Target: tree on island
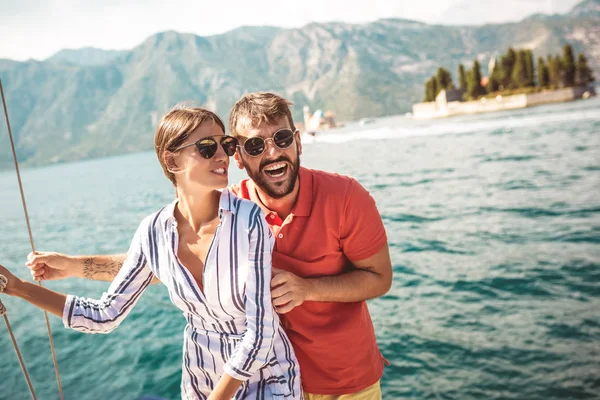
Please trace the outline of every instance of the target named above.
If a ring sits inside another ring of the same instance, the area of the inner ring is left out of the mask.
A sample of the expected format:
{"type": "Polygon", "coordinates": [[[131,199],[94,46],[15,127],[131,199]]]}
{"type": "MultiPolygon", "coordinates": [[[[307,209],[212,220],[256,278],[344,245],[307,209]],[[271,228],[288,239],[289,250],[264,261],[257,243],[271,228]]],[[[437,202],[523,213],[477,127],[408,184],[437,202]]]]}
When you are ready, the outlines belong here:
{"type": "Polygon", "coordinates": [[[592,73],[591,69],[587,66],[587,59],[581,52],[578,56],[576,70],[576,74],[575,81],[576,79],[576,84],[585,86],[589,84],[595,80],[592,73]]]}
{"type": "Polygon", "coordinates": [[[557,57],[553,57],[549,54],[547,58],[547,63],[549,80],[549,84],[555,87],[560,86],[560,80],[561,70],[560,61],[557,57]]]}
{"type": "Polygon", "coordinates": [[[459,81],[460,89],[466,90],[467,88],[467,79],[465,69],[463,65],[461,63],[459,66],[459,81]]]}
{"type": "Polygon", "coordinates": [[[547,87],[549,84],[549,72],[548,68],[545,63],[543,58],[539,56],[538,63],[538,83],[539,87],[547,87]]]}
{"type": "Polygon", "coordinates": [[[572,47],[567,43],[563,48],[563,56],[562,60],[563,74],[563,86],[573,86],[575,83],[575,73],[576,71],[574,59],[572,47]]]}
{"type": "Polygon", "coordinates": [[[527,77],[525,86],[528,87],[534,87],[535,85],[535,70],[533,58],[533,52],[530,50],[526,50],[525,53],[526,77],[527,77]]]}
{"type": "Polygon", "coordinates": [[[467,93],[470,98],[475,99],[484,94],[485,94],[485,90],[481,84],[481,74],[479,61],[475,60],[472,68],[469,74],[468,73],[468,78],[467,93]]]}
{"type": "Polygon", "coordinates": [[[512,73],[516,60],[517,54],[513,48],[509,48],[506,55],[501,57],[501,64],[500,83],[502,89],[507,89],[512,86],[512,73]]]}
{"type": "MultiPolygon", "coordinates": [[[[467,72],[461,63],[458,68],[460,89],[466,89],[463,99],[476,99],[487,93],[510,94],[535,92],[545,88],[555,89],[563,87],[571,87],[577,85],[586,86],[595,80],[584,54],[579,54],[576,62],[571,44],[566,44],[563,48],[563,55],[548,55],[546,60],[539,56],[536,69],[532,50],[528,49],[516,50],[510,47],[505,54],[500,56],[499,61],[494,59],[494,65],[485,88],[481,84],[482,78],[479,61],[474,60],[472,69],[467,72]]],[[[439,67],[436,74],[426,82],[425,95],[425,101],[434,101],[441,89],[454,89],[451,75],[445,68],[439,67]]]]}
{"type": "Polygon", "coordinates": [[[454,86],[450,72],[444,68],[440,67],[441,68],[438,68],[436,77],[438,89],[440,91],[443,89],[447,90],[450,89],[454,88],[454,86]]]}
{"type": "Polygon", "coordinates": [[[527,56],[524,50],[518,51],[511,77],[511,88],[522,88],[526,87],[528,83],[527,70],[527,56]]]}
{"type": "Polygon", "coordinates": [[[499,63],[495,61],[494,66],[491,75],[489,78],[487,86],[487,91],[488,93],[492,93],[497,91],[500,89],[501,75],[501,68],[499,63]]]}

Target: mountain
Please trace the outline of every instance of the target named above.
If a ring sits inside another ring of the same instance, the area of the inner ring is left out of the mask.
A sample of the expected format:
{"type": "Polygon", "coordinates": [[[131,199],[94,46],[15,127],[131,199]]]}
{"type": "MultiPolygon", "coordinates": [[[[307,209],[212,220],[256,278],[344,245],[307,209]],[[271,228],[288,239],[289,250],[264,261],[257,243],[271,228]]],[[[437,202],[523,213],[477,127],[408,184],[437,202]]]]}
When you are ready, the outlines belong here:
{"type": "Polygon", "coordinates": [[[127,53],[127,51],[113,50],[106,50],[90,47],[87,47],[79,49],[65,49],[61,50],[46,60],[46,61],[54,63],[64,63],[82,66],[104,65],[109,63],[121,55],[127,53]]]}
{"type": "MultiPolygon", "coordinates": [[[[243,93],[260,90],[272,90],[280,93],[295,102],[294,117],[302,122],[302,106],[333,110],[338,121],[403,113],[423,97],[423,83],[441,64],[453,72],[455,82],[458,63],[470,66],[474,58],[479,58],[485,75],[490,58],[504,52],[509,46],[532,49],[536,57],[559,53],[566,42],[571,43],[577,53],[584,50],[596,77],[600,79],[600,16],[577,10],[594,8],[599,0],[587,0],[565,15],[535,15],[516,23],[463,26],[432,25],[403,19],[384,19],[361,25],[341,23],[313,23],[298,29],[286,29],[271,27],[244,27],[219,35],[204,37],[170,31],[155,34],[133,49],[117,55],[105,63],[86,66],[84,52],[75,52],[68,62],[46,61],[18,62],[0,59],[0,74],[5,88],[11,121],[20,160],[29,165],[34,165],[152,149],[154,128],[161,115],[179,101],[191,99],[216,111],[225,119],[230,108],[243,93]]],[[[11,166],[10,152],[0,152],[0,167],[11,166]]],[[[0,150],[8,147],[5,128],[0,128],[0,150]]]]}
{"type": "Polygon", "coordinates": [[[573,8],[569,14],[571,16],[577,17],[586,16],[600,16],[600,0],[585,0],[578,4],[573,8]]]}

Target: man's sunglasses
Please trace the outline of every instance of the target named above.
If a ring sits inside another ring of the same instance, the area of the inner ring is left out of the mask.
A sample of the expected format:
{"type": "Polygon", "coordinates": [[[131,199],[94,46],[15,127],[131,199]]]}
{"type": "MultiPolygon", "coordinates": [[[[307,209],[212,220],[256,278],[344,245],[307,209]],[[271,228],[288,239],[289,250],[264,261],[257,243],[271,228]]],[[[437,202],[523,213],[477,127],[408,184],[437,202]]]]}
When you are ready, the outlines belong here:
{"type": "Polygon", "coordinates": [[[212,158],[216,154],[218,147],[219,142],[227,156],[232,157],[235,153],[238,145],[238,141],[235,137],[223,135],[218,135],[222,137],[221,138],[218,143],[214,138],[219,136],[209,137],[203,138],[193,143],[188,144],[181,147],[176,150],[181,150],[195,145],[199,153],[203,158],[208,159],[212,158]]]}
{"type": "Polygon", "coordinates": [[[265,152],[266,148],[266,142],[271,139],[277,148],[282,149],[288,149],[294,142],[294,138],[295,132],[289,129],[281,129],[273,134],[272,138],[265,139],[261,137],[255,137],[247,139],[241,146],[247,154],[253,157],[259,156],[265,152]]]}

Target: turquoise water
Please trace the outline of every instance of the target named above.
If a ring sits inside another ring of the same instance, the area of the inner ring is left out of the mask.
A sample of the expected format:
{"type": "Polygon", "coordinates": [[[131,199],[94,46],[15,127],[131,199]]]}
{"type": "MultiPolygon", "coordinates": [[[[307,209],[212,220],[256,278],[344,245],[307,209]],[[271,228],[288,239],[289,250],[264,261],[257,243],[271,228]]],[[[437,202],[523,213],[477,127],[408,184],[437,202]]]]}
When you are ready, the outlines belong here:
{"type": "MultiPolygon", "coordinates": [[[[394,268],[394,285],[387,295],[369,303],[382,353],[391,361],[382,382],[384,399],[517,399],[600,398],[600,98],[517,111],[424,122],[389,117],[364,126],[353,125],[304,143],[303,165],[356,176],[375,196],[387,229],[394,268]]],[[[123,253],[141,218],[172,199],[173,192],[151,152],[21,171],[37,249],[74,253],[123,253]]],[[[179,396],[181,346],[184,320],[171,304],[163,287],[150,287],[125,323],[111,335],[86,335],[64,329],[60,319],[50,316],[66,399],[136,399],[151,395],[174,399],[179,396]]],[[[39,399],[58,399],[43,313],[20,300],[2,296],[39,399]]],[[[23,261],[30,248],[14,171],[0,172],[0,262],[27,277],[23,261]]],[[[3,322],[0,326],[0,399],[29,399],[29,393],[3,322]]],[[[108,284],[74,279],[45,284],[53,290],[98,297],[108,284]]],[[[232,168],[232,182],[244,176],[232,168]]]]}

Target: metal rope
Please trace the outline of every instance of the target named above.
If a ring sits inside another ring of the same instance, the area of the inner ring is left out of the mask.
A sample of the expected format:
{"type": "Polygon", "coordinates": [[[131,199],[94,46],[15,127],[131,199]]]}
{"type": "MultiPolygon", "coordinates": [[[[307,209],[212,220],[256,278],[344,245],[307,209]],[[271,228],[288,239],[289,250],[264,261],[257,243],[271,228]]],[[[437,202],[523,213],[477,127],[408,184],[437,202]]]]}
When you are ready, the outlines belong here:
{"type": "MultiPolygon", "coordinates": [[[[0,316],[3,316],[17,356],[28,385],[33,400],[37,400],[28,372],[26,368],[18,346],[11,327],[7,314],[7,310],[0,298],[0,316]]],[[[7,284],[7,278],[0,274],[0,292],[3,292],[7,284]]]]}
{"type": "MultiPolygon", "coordinates": [[[[13,137],[9,120],[6,102],[1,79],[0,80],[0,92],[2,100],[10,142],[19,185],[20,192],[28,230],[32,252],[35,252],[35,248],[30,223],[23,188],[21,180],[19,167],[16,154],[13,137]]],[[[60,399],[64,400],[64,397],[59,372],[55,349],[47,311],[44,310],[44,314],[47,328],[51,351],[53,359],[55,373],[57,381],[60,399]]],[[[38,282],[39,286],[43,286],[41,282],[38,282]]]]}

